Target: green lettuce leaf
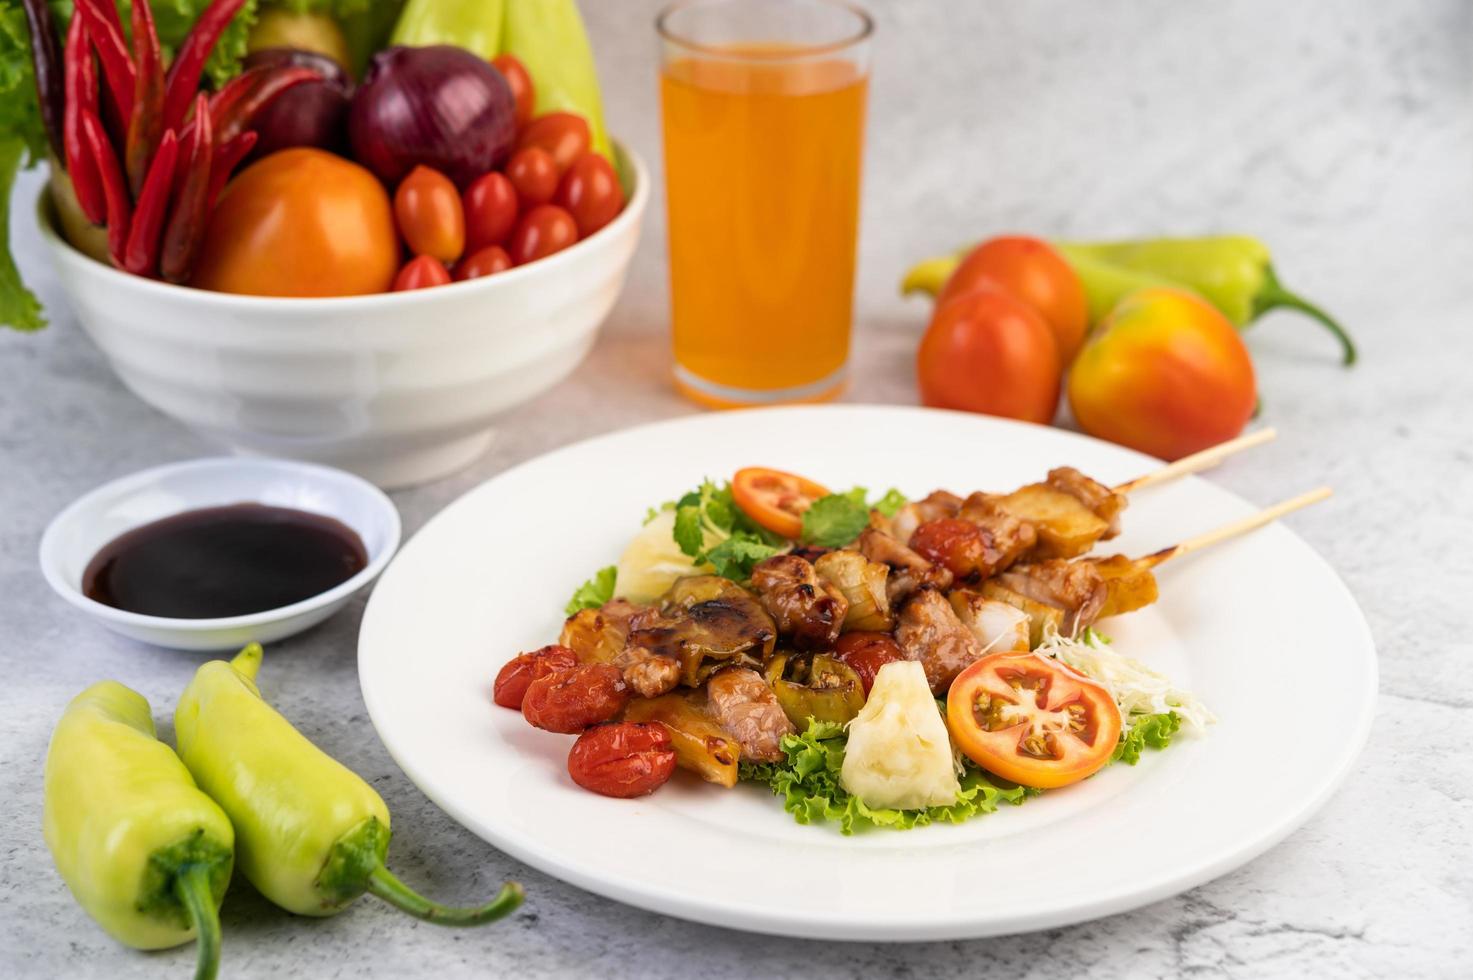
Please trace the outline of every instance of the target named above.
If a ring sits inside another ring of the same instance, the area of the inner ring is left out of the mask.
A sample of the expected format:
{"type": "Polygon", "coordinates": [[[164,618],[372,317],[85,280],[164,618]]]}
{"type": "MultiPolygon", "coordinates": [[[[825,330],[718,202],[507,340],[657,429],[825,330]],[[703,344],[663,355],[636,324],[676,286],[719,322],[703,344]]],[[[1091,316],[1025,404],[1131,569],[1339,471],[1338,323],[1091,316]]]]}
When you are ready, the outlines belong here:
{"type": "Polygon", "coordinates": [[[1111,757],[1111,761],[1123,761],[1129,765],[1136,765],[1144,748],[1149,747],[1159,750],[1167,748],[1181,727],[1181,718],[1174,712],[1137,716],[1130,721],[1111,757]]]}
{"type": "Polygon", "coordinates": [[[812,719],[803,734],[785,736],[781,744],[788,757],[785,762],[741,765],[741,778],[767,785],[775,794],[783,798],[783,807],[800,824],[834,821],[845,835],[869,828],[906,829],[935,822],[957,823],[978,815],[994,812],[1004,802],[1016,805],[1039,791],[1027,787],[1000,785],[970,765],[960,779],[961,787],[956,803],[919,810],[902,810],[870,807],[843,789],[839,782],[846,741],[842,725],[812,719]]]}
{"type": "Polygon", "coordinates": [[[617,566],[610,565],[597,571],[593,577],[581,585],[574,593],[565,607],[565,614],[571,616],[584,609],[601,607],[613,597],[617,573],[617,566]]]}
{"type": "Polygon", "coordinates": [[[878,510],[884,517],[893,517],[908,501],[906,497],[895,488],[890,488],[886,493],[871,505],[873,509],[878,510]]]}

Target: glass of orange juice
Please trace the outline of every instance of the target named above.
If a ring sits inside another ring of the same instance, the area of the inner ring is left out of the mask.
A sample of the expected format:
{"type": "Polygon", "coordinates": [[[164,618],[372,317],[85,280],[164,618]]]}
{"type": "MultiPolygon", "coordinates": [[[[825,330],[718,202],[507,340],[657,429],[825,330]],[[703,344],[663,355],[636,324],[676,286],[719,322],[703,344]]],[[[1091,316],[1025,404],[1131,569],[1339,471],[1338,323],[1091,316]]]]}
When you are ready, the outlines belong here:
{"type": "Polygon", "coordinates": [[[661,80],[675,380],[682,392],[702,403],[721,407],[828,399],[842,391],[849,353],[871,21],[864,11],[840,0],[687,0],[667,8],[656,21],[662,48],[661,80]]]}

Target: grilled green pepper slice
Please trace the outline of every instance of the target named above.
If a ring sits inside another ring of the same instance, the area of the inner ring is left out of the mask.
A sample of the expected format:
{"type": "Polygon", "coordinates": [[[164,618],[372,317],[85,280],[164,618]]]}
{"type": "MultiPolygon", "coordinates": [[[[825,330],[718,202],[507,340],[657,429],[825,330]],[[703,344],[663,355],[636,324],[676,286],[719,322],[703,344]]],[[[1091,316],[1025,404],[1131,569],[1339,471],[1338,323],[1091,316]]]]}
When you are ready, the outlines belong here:
{"type": "Polygon", "coordinates": [[[216,660],[202,665],[182,695],[174,717],[180,756],[202,789],[220,804],[235,826],[241,873],[269,900],[288,911],[307,916],[328,916],[340,911],[366,891],[422,920],[449,926],[472,926],[500,919],[521,904],[522,886],[509,882],[491,902],[475,908],[449,908],[420,897],[390,873],[384,863],[390,839],[390,816],[384,801],[365,781],[318,748],[263,699],[254,681],[263,657],[260,645],[252,643],[229,662],[216,660]]]}
{"type": "Polygon", "coordinates": [[[805,730],[810,719],[841,724],[846,723],[858,714],[866,701],[861,678],[850,666],[827,654],[804,654],[790,655],[780,651],[769,659],[764,669],[764,675],[784,712],[799,731],[805,730]]]}
{"type": "Polygon", "coordinates": [[[45,764],[44,836],[60,873],[79,904],[116,940],[137,949],[162,949],[198,940],[196,978],[206,980],[216,976],[221,945],[217,910],[231,876],[234,840],[232,825],[220,807],[199,789],[176,754],[156,737],[150,706],[140,694],[111,680],[89,687],[71,701],[54,730],[45,764]]]}

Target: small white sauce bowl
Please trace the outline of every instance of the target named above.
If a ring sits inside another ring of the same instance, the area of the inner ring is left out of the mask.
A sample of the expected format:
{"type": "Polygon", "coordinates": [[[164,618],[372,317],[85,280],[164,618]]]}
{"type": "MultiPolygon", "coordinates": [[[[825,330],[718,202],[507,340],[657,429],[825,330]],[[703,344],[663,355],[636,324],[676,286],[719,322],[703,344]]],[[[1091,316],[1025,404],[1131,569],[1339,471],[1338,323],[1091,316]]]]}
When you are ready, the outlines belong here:
{"type": "Polygon", "coordinates": [[[380,574],[400,544],[401,521],[393,502],[373,484],[349,473],[316,464],[261,458],[210,458],[156,467],[115,480],[84,495],[56,516],[43,533],[39,553],[42,575],[57,594],[111,630],[143,642],[181,650],[214,651],[238,648],[250,642],[272,642],[305,630],[333,615],[380,574]],[[86,566],[101,548],[130,529],[186,511],[238,503],[258,503],[301,510],[335,518],[361,536],[369,563],[353,577],[326,592],[281,608],[232,617],[189,619],[145,615],[112,607],[87,597],[81,589],[86,566]]]}

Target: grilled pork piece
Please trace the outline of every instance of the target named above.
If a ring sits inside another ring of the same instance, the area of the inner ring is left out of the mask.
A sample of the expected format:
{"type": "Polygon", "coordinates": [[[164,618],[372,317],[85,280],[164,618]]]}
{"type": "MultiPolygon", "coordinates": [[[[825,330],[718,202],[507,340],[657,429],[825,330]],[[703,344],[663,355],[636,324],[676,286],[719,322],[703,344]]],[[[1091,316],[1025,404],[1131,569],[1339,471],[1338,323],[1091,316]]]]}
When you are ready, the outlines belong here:
{"type": "Polygon", "coordinates": [[[775,622],[780,635],[788,636],[799,649],[827,649],[836,641],[843,625],[849,604],[842,591],[818,577],[812,564],[797,555],[783,554],[765,559],[754,567],[751,574],[751,584],[762,606],[775,622]]]}
{"type": "Polygon", "coordinates": [[[794,728],[779,704],[774,693],[755,670],[742,667],[733,667],[715,672],[707,682],[708,707],[719,726],[739,743],[743,760],[767,762],[781,761],[785,756],[780,744],[782,736],[795,732],[794,728]]]}
{"type": "Polygon", "coordinates": [[[642,698],[653,698],[676,689],[681,679],[681,664],[676,658],[653,652],[642,646],[628,646],[615,658],[614,665],[620,669],[626,683],[642,698]]]}
{"type": "Polygon", "coordinates": [[[1017,566],[995,579],[1000,585],[1036,602],[1063,610],[1063,616],[1059,629],[1065,636],[1072,636],[1098,619],[1109,596],[1109,590],[1098,567],[1092,562],[1052,559],[1017,566]]]}
{"type": "Polygon", "coordinates": [[[982,573],[985,578],[1010,566],[1034,548],[1037,541],[1037,534],[1033,524],[1010,513],[997,503],[997,497],[978,492],[969,496],[958,511],[956,517],[978,525],[987,535],[991,551],[997,556],[991,569],[982,573]]]}
{"type": "Polygon", "coordinates": [[[953,576],[947,569],[930,562],[897,539],[874,527],[869,527],[861,534],[858,543],[859,552],[868,560],[886,565],[891,569],[886,585],[887,595],[892,608],[922,588],[946,589],[952,584],[953,576]]]}
{"type": "Polygon", "coordinates": [[[981,656],[981,647],[972,632],[961,622],[952,606],[939,591],[925,590],[912,597],[901,610],[894,638],[907,659],[921,662],[933,694],[940,696],[945,693],[958,673],[981,656]]]}

